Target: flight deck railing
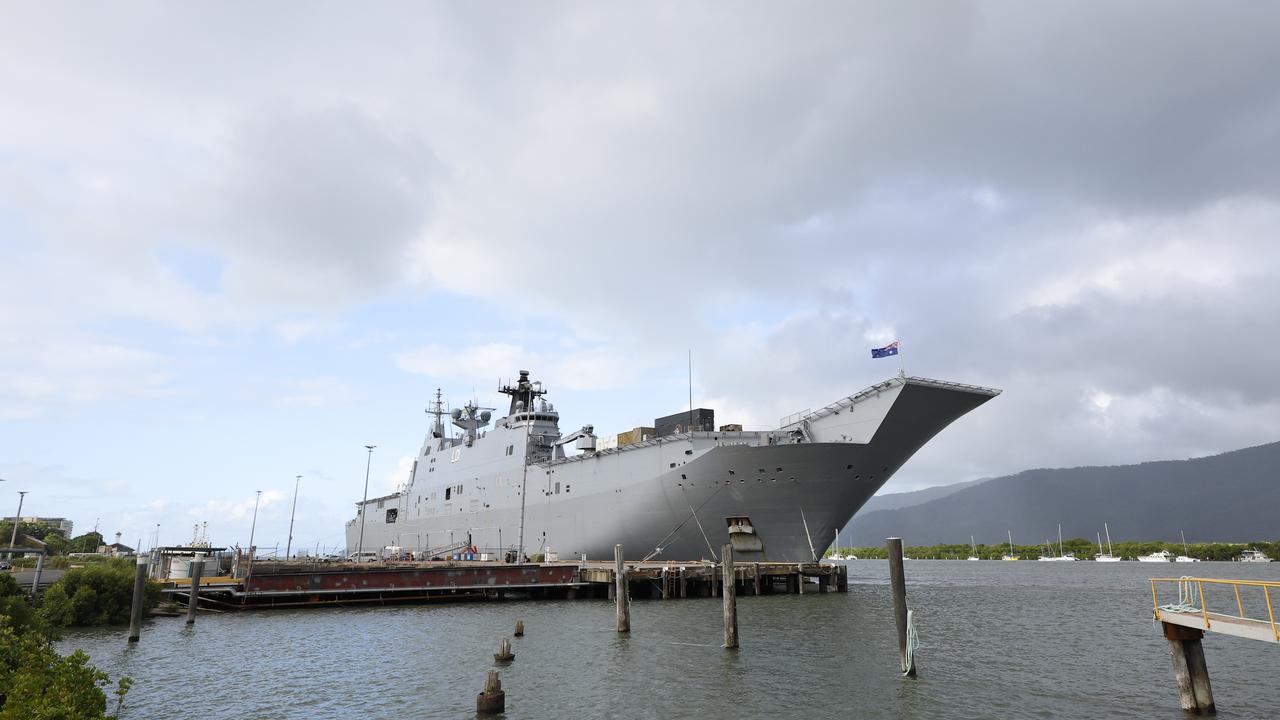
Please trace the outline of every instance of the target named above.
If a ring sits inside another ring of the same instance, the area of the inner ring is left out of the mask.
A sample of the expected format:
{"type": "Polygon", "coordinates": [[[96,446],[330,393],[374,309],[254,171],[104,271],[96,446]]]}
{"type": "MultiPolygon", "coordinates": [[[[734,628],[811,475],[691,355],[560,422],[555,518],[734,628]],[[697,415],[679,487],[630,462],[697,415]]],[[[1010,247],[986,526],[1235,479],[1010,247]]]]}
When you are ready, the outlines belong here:
{"type": "Polygon", "coordinates": [[[1153,601],[1153,611],[1156,620],[1246,637],[1280,643],[1280,633],[1274,601],[1280,597],[1280,582],[1248,580],[1182,577],[1178,578],[1150,578],[1153,601]],[[1210,597],[1209,588],[1222,590],[1210,597]],[[1165,604],[1161,603],[1161,589],[1165,590],[1165,604]],[[1176,603],[1171,599],[1176,592],[1176,603]]]}

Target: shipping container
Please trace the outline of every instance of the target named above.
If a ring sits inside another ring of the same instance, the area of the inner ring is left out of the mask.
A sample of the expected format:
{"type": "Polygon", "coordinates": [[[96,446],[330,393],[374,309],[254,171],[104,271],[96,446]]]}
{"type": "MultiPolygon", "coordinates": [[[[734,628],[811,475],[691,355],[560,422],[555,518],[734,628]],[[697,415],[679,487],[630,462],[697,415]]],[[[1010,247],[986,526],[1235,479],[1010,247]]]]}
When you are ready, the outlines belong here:
{"type": "Polygon", "coordinates": [[[636,427],[629,431],[619,433],[616,439],[618,446],[626,445],[641,442],[646,440],[653,439],[656,435],[656,430],[652,427],[636,427]]]}

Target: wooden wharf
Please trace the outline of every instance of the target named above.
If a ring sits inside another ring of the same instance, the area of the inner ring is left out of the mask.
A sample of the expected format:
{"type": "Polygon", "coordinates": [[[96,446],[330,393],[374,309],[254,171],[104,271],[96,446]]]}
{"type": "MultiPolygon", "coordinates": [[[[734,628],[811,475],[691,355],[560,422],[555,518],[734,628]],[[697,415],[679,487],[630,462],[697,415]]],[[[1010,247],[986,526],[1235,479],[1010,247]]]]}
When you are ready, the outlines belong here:
{"type": "MultiPolygon", "coordinates": [[[[487,561],[433,561],[378,563],[309,563],[258,561],[245,577],[203,577],[199,582],[199,607],[222,611],[444,601],[497,600],[513,597],[560,599],[615,598],[617,577],[613,561],[573,561],[515,564],[487,561]]],[[[727,573],[731,572],[737,596],[848,592],[848,566],[814,563],[736,562],[730,570],[710,561],[625,562],[624,581],[632,599],[673,599],[721,596],[727,573]]],[[[161,592],[169,598],[189,603],[190,579],[166,580],[161,592]]]]}

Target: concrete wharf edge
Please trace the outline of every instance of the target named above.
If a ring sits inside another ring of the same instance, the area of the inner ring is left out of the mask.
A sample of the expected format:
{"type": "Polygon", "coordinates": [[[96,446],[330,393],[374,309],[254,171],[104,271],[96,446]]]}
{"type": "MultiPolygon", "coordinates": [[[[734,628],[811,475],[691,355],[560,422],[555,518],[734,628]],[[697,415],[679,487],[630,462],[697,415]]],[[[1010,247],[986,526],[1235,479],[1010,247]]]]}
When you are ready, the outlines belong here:
{"type": "MultiPolygon", "coordinates": [[[[605,561],[508,564],[498,562],[426,561],[372,564],[255,562],[250,587],[246,590],[245,578],[223,577],[203,578],[199,590],[201,608],[226,610],[312,607],[461,600],[503,599],[509,595],[545,599],[613,598],[615,579],[614,563],[605,561]]],[[[848,592],[847,566],[816,563],[737,562],[731,568],[738,596],[834,591],[848,592]],[[816,579],[818,588],[803,589],[816,579]]],[[[723,587],[721,564],[703,561],[626,563],[626,584],[631,598],[671,599],[721,596],[723,587]]],[[[161,590],[168,598],[189,602],[189,582],[181,579],[167,582],[161,590]]]]}

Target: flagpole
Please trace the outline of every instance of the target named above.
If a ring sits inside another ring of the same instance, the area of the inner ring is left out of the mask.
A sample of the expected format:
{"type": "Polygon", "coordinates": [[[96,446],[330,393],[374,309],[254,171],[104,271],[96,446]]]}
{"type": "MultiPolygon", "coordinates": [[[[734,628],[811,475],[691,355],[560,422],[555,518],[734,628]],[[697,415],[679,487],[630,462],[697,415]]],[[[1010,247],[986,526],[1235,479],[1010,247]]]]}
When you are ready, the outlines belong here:
{"type": "Polygon", "coordinates": [[[902,350],[902,344],[900,340],[898,342],[898,354],[900,361],[900,376],[904,378],[906,377],[905,372],[905,361],[903,357],[902,350]]]}

